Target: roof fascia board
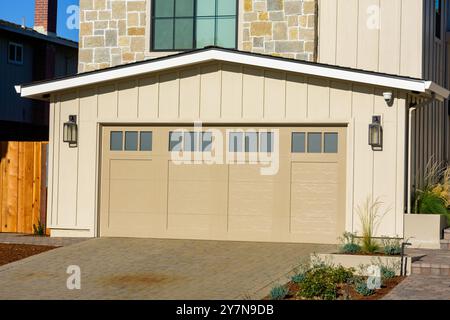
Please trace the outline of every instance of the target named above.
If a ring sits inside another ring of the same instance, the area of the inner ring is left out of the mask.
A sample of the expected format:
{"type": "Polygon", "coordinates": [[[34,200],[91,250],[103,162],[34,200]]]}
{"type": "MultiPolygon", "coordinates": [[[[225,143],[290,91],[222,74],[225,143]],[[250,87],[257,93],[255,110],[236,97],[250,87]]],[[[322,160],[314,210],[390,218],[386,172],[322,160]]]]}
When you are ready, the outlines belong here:
{"type": "Polygon", "coordinates": [[[83,75],[83,74],[73,78],[63,79],[45,83],[20,87],[20,92],[22,97],[31,97],[57,91],[68,90],[76,87],[101,83],[106,81],[117,80],[133,76],[139,76],[144,74],[176,68],[214,60],[280,70],[301,73],[307,75],[361,83],[371,85],[414,91],[424,93],[430,90],[445,98],[449,96],[449,91],[433,83],[415,79],[408,79],[394,76],[373,74],[361,71],[347,70],[324,66],[280,60],[267,57],[253,56],[249,54],[244,54],[215,49],[208,50],[186,54],[144,64],[132,65],[121,68],[83,75]]]}

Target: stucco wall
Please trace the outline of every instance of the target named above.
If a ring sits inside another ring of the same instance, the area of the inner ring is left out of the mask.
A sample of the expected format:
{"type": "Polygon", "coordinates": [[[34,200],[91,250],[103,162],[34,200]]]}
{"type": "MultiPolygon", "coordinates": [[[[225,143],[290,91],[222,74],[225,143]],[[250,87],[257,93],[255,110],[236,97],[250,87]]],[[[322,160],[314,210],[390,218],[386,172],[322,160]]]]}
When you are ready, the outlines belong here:
{"type": "Polygon", "coordinates": [[[347,124],[347,155],[346,230],[358,230],[359,220],[353,208],[363,203],[368,196],[379,197],[384,202],[383,209],[389,209],[380,226],[379,235],[402,235],[403,231],[405,140],[405,97],[403,92],[394,92],[396,98],[393,107],[387,107],[382,95],[383,89],[277,71],[231,64],[211,63],[119,82],[113,82],[58,95],[53,97],[51,120],[49,170],[49,190],[48,209],[50,228],[71,230],[80,229],[83,234],[95,235],[96,226],[99,166],[99,132],[101,123],[114,124],[138,123],[142,124],[191,123],[198,120],[208,123],[259,123],[307,125],[316,124],[326,126],[337,124],[347,124]],[[384,139],[384,148],[382,152],[373,152],[367,142],[368,125],[373,114],[383,115],[384,139]],[[63,123],[67,120],[69,114],[78,114],[79,128],[79,147],[71,148],[61,141],[63,123]]]}

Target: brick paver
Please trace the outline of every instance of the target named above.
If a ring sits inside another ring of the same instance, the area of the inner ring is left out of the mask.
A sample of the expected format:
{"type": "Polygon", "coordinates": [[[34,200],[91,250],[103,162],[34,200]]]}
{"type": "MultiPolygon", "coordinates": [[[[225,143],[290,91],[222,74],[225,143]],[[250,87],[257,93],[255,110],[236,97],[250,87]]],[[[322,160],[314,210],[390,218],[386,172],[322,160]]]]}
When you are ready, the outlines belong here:
{"type": "Polygon", "coordinates": [[[176,240],[101,238],[84,241],[60,248],[0,267],[0,299],[215,299],[260,298],[267,294],[274,281],[282,283],[287,281],[286,275],[304,258],[315,252],[330,252],[336,249],[334,245],[227,242],[176,240]],[[66,272],[68,265],[78,265],[81,269],[81,290],[68,290],[66,286],[68,276],[66,272]]]}
{"type": "Polygon", "coordinates": [[[387,295],[383,298],[386,300],[450,300],[450,277],[446,276],[420,275],[413,274],[404,280],[387,295]]]}

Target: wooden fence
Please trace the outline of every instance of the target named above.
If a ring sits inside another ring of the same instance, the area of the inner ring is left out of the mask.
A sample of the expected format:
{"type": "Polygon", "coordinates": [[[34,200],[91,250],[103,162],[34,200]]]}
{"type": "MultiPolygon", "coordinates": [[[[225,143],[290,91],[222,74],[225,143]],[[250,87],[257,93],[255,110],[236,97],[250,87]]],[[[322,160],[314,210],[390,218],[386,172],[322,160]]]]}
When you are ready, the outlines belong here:
{"type": "Polygon", "coordinates": [[[45,225],[46,221],[46,172],[47,142],[0,142],[0,232],[33,233],[33,225],[38,226],[38,220],[45,225]]]}

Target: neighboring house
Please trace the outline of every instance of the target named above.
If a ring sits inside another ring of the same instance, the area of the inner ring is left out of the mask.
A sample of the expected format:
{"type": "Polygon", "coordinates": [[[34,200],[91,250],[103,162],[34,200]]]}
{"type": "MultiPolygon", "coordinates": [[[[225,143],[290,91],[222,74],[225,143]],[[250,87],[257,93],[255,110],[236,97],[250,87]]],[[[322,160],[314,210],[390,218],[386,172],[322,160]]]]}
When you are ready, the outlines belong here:
{"type": "MultiPolygon", "coordinates": [[[[38,140],[43,141],[48,139],[48,124],[49,116],[48,103],[19,98],[13,87],[19,83],[26,83],[74,74],[77,72],[77,65],[78,47],[77,43],[56,36],[56,7],[48,6],[46,10],[40,9],[36,11],[35,24],[34,29],[1,20],[0,21],[0,73],[2,78],[0,82],[0,141],[9,141],[26,140],[33,141],[38,140]]],[[[42,8],[43,0],[36,0],[36,8],[42,8]]]]}
{"type": "Polygon", "coordinates": [[[81,0],[79,75],[50,81],[17,87],[22,96],[51,102],[48,220],[53,236],[113,236],[333,243],[344,230],[357,231],[360,223],[356,207],[363,205],[368,197],[381,198],[385,215],[378,230],[377,235],[402,236],[404,218],[412,185],[418,183],[425,164],[433,154],[437,160],[448,161],[448,115],[446,100],[449,96],[445,28],[448,8],[437,1],[437,11],[428,1],[410,0],[343,0],[300,1],[266,0],[119,1],[81,0]],[[239,164],[220,164],[220,154],[242,157],[239,164]],[[67,130],[77,122],[76,141],[71,141],[67,130]],[[270,164],[279,169],[272,175],[261,174],[270,164]],[[258,165],[241,163],[251,159],[260,150],[258,165]],[[218,163],[208,164],[199,160],[209,156],[217,157],[218,163]],[[193,157],[195,165],[177,163],[183,157],[193,157]],[[382,139],[376,139],[382,127],[382,139]]]}

